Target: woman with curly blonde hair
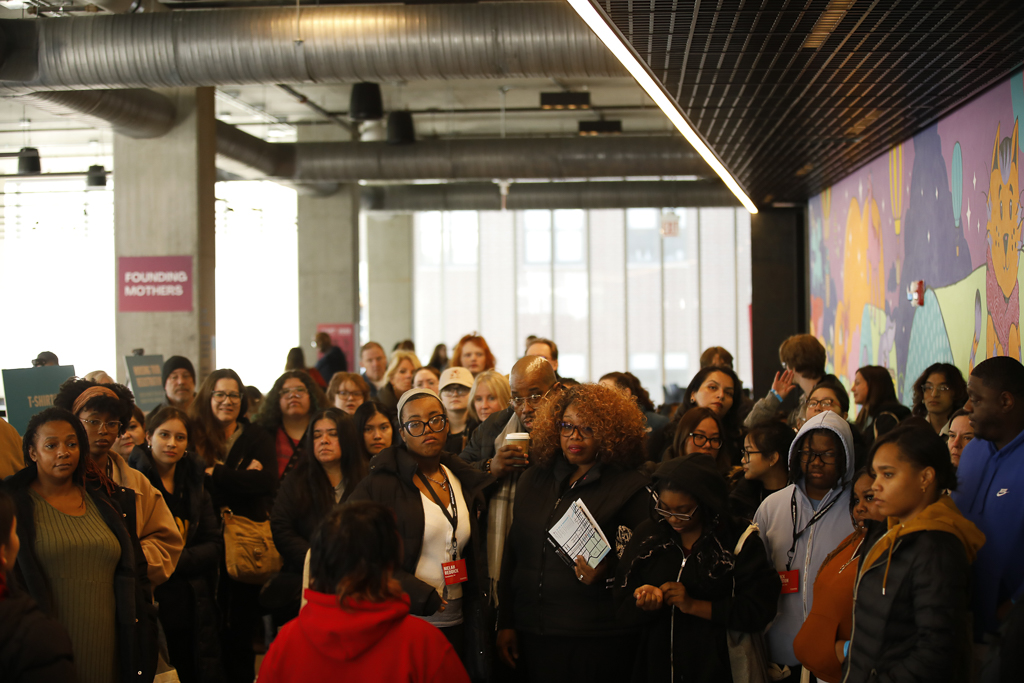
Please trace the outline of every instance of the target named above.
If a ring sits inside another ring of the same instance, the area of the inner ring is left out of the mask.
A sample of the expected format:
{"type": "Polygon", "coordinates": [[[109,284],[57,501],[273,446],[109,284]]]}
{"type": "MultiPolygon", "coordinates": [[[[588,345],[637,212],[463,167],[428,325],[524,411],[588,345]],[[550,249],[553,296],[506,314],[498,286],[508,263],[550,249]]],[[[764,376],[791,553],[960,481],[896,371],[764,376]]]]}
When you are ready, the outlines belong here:
{"type": "Polygon", "coordinates": [[[549,398],[531,430],[530,459],[532,464],[517,482],[512,525],[505,544],[499,584],[498,651],[506,666],[519,670],[523,680],[543,682],[577,678],[596,681],[618,681],[630,679],[635,630],[617,623],[611,590],[604,579],[614,575],[618,554],[636,526],[650,517],[651,497],[646,488],[647,478],[636,469],[644,461],[644,419],[635,402],[623,392],[596,384],[580,384],[549,398]],[[613,547],[597,567],[591,567],[581,556],[565,562],[546,539],[549,531],[577,499],[585,505],[613,547]]]}

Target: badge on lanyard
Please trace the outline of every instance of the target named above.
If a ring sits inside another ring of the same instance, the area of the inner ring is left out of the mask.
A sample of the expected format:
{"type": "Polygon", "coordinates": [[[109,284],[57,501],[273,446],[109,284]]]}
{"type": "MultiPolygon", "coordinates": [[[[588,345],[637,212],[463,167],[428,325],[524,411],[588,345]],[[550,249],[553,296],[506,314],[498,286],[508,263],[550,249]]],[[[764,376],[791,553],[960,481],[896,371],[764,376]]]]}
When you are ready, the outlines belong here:
{"type": "MultiPolygon", "coordinates": [[[[458,543],[457,539],[458,519],[458,504],[455,497],[453,488],[449,487],[452,507],[451,511],[443,504],[422,473],[418,472],[419,476],[439,507],[452,528],[452,536],[451,545],[445,550],[451,552],[452,561],[442,563],[443,575],[446,587],[466,582],[468,578],[467,564],[465,559],[458,559],[458,543]]],[[[447,474],[444,478],[447,482],[447,474]]]]}
{"type": "Polygon", "coordinates": [[[781,594],[785,595],[787,594],[798,593],[800,589],[799,584],[799,569],[793,569],[793,570],[778,572],[782,583],[781,594]]]}
{"type": "Polygon", "coordinates": [[[443,573],[444,579],[447,586],[463,583],[468,580],[467,566],[465,558],[460,560],[446,562],[442,563],[443,573]]]}

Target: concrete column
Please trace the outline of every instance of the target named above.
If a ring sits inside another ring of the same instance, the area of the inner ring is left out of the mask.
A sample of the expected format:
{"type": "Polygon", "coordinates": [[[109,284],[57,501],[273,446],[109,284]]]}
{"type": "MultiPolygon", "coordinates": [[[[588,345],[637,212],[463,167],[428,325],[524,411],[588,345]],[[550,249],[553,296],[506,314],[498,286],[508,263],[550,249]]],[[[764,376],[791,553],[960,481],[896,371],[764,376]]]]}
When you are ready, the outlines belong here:
{"type": "MultiPolygon", "coordinates": [[[[372,339],[379,342],[388,351],[399,341],[413,338],[413,295],[413,215],[409,213],[390,214],[373,212],[366,214],[366,235],[368,282],[367,298],[369,334],[372,339]]],[[[426,362],[429,358],[420,357],[422,362],[426,362]]],[[[430,350],[422,349],[421,354],[430,350]]]]}
{"type": "MultiPolygon", "coordinates": [[[[299,193],[297,205],[300,343],[307,351],[307,363],[313,364],[316,354],[308,345],[313,341],[318,323],[350,323],[357,325],[356,336],[358,341],[359,304],[359,185],[342,185],[335,194],[328,196],[299,193]]],[[[347,132],[341,127],[322,126],[300,126],[298,137],[299,142],[344,141],[350,139],[347,132]]],[[[358,364],[358,359],[349,359],[350,363],[358,364]]]]}
{"type": "Polygon", "coordinates": [[[117,378],[123,382],[127,373],[121,358],[136,348],[144,348],[147,354],[182,355],[192,360],[200,376],[199,381],[215,368],[216,303],[215,292],[215,212],[216,150],[213,88],[161,90],[176,103],[179,119],[174,129],[161,138],[140,140],[114,135],[114,193],[115,252],[117,256],[193,256],[193,307],[191,312],[118,312],[116,318],[117,378]]]}

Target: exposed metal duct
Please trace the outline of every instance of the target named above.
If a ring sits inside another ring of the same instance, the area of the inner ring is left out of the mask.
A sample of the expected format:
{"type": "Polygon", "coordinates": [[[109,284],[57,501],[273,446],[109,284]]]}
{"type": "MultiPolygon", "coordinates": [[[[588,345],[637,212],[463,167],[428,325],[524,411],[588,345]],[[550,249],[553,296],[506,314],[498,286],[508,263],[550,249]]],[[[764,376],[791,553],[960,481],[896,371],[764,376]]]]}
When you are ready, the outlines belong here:
{"type": "Polygon", "coordinates": [[[106,11],[119,14],[124,13],[146,13],[167,12],[171,11],[168,7],[157,0],[91,0],[92,4],[106,11]]]}
{"type": "Polygon", "coordinates": [[[708,176],[713,175],[707,165],[681,137],[625,137],[603,138],[560,137],[554,138],[424,140],[411,145],[397,146],[381,142],[295,143],[294,172],[290,177],[294,180],[352,182],[360,180],[469,179],[578,178],[681,175],[708,176]]]}
{"type": "Polygon", "coordinates": [[[111,126],[115,132],[136,139],[154,138],[164,135],[176,124],[176,106],[170,99],[154,91],[143,89],[125,90],[113,90],[62,92],[53,91],[32,93],[18,97],[34,106],[55,115],[68,116],[93,126],[111,126]]]}
{"type": "Polygon", "coordinates": [[[295,144],[283,143],[271,143],[249,134],[230,124],[217,119],[216,129],[217,153],[260,171],[270,177],[290,177],[294,174],[295,144]]]}
{"type": "Polygon", "coordinates": [[[66,18],[50,20],[2,20],[0,30],[6,38],[4,63],[0,69],[0,87],[16,91],[157,87],[223,86],[228,84],[373,82],[524,77],[601,77],[626,75],[616,59],[564,2],[502,2],[472,4],[335,6],[302,8],[297,15],[295,8],[196,11],[66,18]]]}
{"type": "MultiPolygon", "coordinates": [[[[719,179],[694,181],[622,181],[588,182],[514,183],[509,186],[506,207],[511,210],[536,209],[589,209],[651,207],[707,207],[740,206],[738,200],[719,179]]],[[[361,194],[362,210],[399,212],[451,210],[498,210],[502,208],[500,188],[493,183],[443,183],[426,185],[381,185],[363,187],[361,194]]]]}

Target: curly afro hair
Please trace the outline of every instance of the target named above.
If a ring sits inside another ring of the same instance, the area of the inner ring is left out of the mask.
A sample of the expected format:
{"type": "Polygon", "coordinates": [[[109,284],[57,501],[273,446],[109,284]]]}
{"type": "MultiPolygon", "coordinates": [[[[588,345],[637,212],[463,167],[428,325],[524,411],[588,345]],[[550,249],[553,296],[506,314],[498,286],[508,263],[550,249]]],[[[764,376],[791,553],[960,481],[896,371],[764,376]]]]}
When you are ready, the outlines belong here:
{"type": "Polygon", "coordinates": [[[575,408],[583,425],[592,427],[598,447],[598,461],[605,463],[614,463],[629,469],[637,468],[645,459],[644,440],[646,433],[644,418],[634,399],[623,392],[596,384],[579,384],[556,394],[541,408],[531,433],[531,449],[541,463],[548,462],[557,454],[561,453],[561,439],[559,425],[567,408],[571,405],[575,408]]]}

